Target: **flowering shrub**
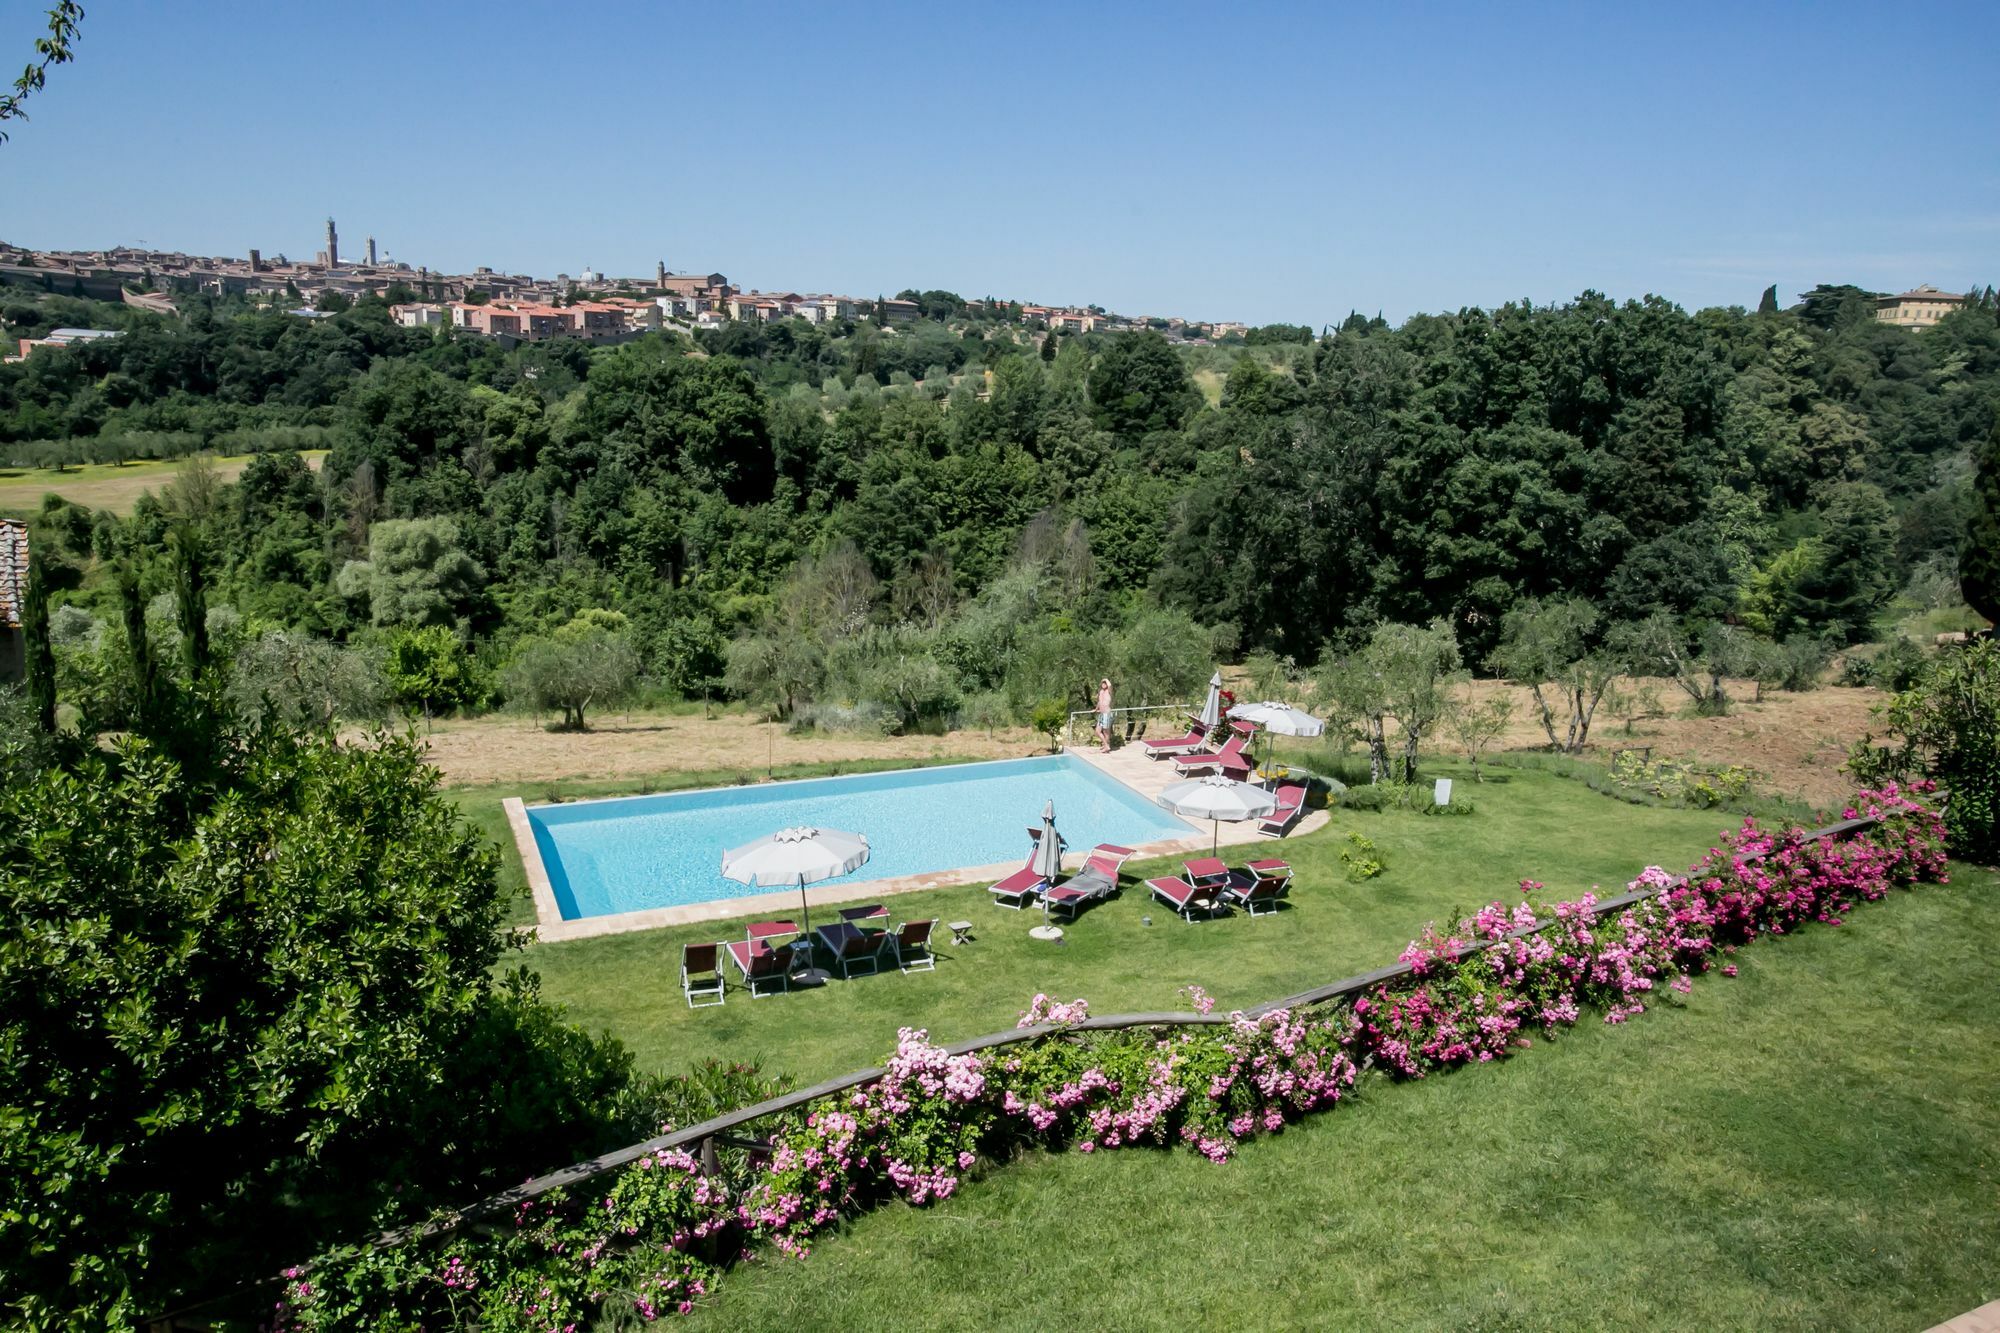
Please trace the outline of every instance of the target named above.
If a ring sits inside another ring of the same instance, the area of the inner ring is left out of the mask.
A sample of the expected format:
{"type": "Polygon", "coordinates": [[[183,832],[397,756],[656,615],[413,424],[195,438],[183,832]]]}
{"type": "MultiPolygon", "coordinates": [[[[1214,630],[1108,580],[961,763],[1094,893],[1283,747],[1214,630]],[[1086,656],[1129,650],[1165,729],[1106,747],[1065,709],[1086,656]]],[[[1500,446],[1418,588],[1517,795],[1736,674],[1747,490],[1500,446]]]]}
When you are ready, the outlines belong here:
{"type": "MultiPolygon", "coordinates": [[[[498,1235],[456,1234],[443,1250],[341,1251],[290,1277],[273,1322],[279,1330],[465,1325],[498,1330],[565,1330],[614,1308],[647,1320],[687,1310],[754,1240],[802,1257],[812,1236],[859,1210],[893,1197],[921,1206],[949,1198],[969,1170],[1009,1149],[1074,1147],[1079,1152],[1183,1144],[1219,1163],[1241,1142],[1350,1097],[1363,1066],[1403,1079],[1504,1057],[1597,1011],[1614,1024],[1691,992],[1693,979],[1748,940],[1818,922],[1838,926],[1854,905],[1924,879],[1943,879],[1943,822],[1913,798],[1931,787],[1862,792],[1851,810],[1884,822],[1849,841],[1808,841],[1800,830],[1766,831],[1748,818],[1683,877],[1649,866],[1628,887],[1644,897],[1602,916],[1594,893],[1546,907],[1495,902],[1452,924],[1430,927],[1402,953],[1407,973],[1356,998],[1350,1010],[1312,1018],[1288,1011],[1221,1017],[1199,986],[1183,990],[1201,1025],[1085,1034],[1062,1032],[981,1055],[950,1055],[919,1030],[904,1029],[880,1079],[780,1123],[764,1151],[730,1161],[713,1177],[685,1152],[657,1151],[616,1175],[602,1192],[579,1202],[557,1191],[524,1204],[498,1235]]],[[[1089,1017],[1087,1003],[1035,995],[1019,1024],[1072,1027],[1089,1017]]]]}

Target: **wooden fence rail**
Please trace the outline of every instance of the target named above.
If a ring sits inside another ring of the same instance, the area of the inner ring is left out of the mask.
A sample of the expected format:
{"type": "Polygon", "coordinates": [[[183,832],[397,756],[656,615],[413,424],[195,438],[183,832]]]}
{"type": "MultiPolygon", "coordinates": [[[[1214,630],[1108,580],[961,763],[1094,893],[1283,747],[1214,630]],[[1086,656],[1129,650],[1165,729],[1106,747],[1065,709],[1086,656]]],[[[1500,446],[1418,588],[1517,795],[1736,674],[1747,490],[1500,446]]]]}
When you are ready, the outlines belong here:
{"type": "MultiPolygon", "coordinates": [[[[513,1211],[522,1203],[554,1190],[579,1185],[659,1151],[692,1148],[705,1160],[713,1160],[709,1142],[751,1123],[804,1108],[812,1103],[878,1081],[884,1070],[874,1067],[845,1074],[580,1162],[514,1187],[422,1224],[384,1233],[374,1243],[378,1247],[400,1244],[513,1211]]],[[[943,1048],[952,1055],[972,1054],[1063,1033],[1120,1031],[1136,1028],[1217,1026],[1233,1022],[1231,1013],[1149,1012],[1089,1017],[1073,1024],[1034,1024],[950,1043],[943,1048]]],[[[1259,1018],[1273,1012],[1341,1001],[1411,974],[1412,964],[1400,962],[1241,1010],[1246,1017],[1259,1018]]],[[[1807,842],[1843,837],[1881,822],[1867,817],[1841,821],[1803,835],[1807,842]]],[[[1596,903],[1591,912],[1597,916],[1615,912],[1662,893],[1651,888],[1624,892],[1596,903]]],[[[1472,945],[1460,957],[1469,957],[1554,924],[1548,921],[1472,945]]]]}

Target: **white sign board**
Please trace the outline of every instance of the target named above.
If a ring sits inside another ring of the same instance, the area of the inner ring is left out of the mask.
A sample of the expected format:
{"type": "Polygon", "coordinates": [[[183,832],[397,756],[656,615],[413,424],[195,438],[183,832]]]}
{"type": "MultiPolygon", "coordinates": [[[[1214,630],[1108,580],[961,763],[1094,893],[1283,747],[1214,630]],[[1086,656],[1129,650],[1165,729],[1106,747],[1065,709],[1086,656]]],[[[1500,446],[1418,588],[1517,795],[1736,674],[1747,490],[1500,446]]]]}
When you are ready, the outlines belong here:
{"type": "Polygon", "coordinates": [[[1445,806],[1449,805],[1453,784],[1450,778],[1440,778],[1435,780],[1434,795],[1434,803],[1439,806],[1445,806]]]}

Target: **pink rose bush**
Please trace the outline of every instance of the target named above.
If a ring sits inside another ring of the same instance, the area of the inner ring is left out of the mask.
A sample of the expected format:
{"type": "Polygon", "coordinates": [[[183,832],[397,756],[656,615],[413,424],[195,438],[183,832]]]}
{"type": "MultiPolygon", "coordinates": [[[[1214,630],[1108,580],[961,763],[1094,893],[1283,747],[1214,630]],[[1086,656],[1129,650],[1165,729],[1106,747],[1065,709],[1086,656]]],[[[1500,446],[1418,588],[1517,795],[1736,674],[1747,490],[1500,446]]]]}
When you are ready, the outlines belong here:
{"type": "Polygon", "coordinates": [[[1738,971],[1720,960],[1751,940],[1817,923],[1838,926],[1857,904],[1945,874],[1942,819],[1917,801],[1933,786],[1862,791],[1848,813],[1884,821],[1852,839],[1810,841],[1797,829],[1770,832],[1748,818],[1682,877],[1650,866],[1627,886],[1644,897],[1604,914],[1594,893],[1543,907],[1495,901],[1457,922],[1429,927],[1401,954],[1407,973],[1357,996],[1346,1011],[1220,1015],[1199,986],[1184,990],[1198,1026],[1076,1033],[1089,1005],[1035,995],[1018,1026],[1051,1025],[1052,1034],[978,1055],[952,1055],[919,1030],[903,1029],[879,1079],[769,1123],[764,1148],[728,1151],[712,1176],[687,1152],[657,1150],[580,1196],[554,1192],[521,1205],[511,1223],[487,1234],[455,1231],[444,1245],[341,1250],[289,1275],[272,1323],[278,1330],[451,1326],[542,1333],[585,1326],[607,1311],[648,1321],[687,1311],[757,1242],[803,1258],[813,1236],[864,1209],[896,1198],[919,1207],[947,1200],[977,1165],[1026,1149],[1187,1148],[1222,1163],[1243,1143],[1352,1096],[1364,1068],[1401,1080],[1503,1058],[1596,1014],[1620,1024],[1659,1002],[1682,1003],[1699,975],[1738,971]]]}

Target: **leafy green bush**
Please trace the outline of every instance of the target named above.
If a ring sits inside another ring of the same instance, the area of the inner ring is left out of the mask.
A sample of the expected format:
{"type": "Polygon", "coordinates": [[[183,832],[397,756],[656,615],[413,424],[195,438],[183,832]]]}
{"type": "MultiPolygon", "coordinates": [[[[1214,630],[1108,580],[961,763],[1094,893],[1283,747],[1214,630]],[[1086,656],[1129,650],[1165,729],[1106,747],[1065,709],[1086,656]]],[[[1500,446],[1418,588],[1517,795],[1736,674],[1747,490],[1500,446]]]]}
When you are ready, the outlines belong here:
{"type": "Polygon", "coordinates": [[[1345,835],[1339,854],[1346,878],[1351,882],[1361,882],[1381,874],[1385,868],[1385,859],[1372,840],[1357,832],[1351,831],[1345,835]]]}
{"type": "Polygon", "coordinates": [[[1856,744],[1846,767],[1868,786],[1920,776],[1934,779],[1946,788],[1944,811],[1952,855],[1987,863],[2000,862],[2000,644],[1990,637],[1938,654],[1912,687],[1897,694],[1880,712],[1891,734],[1892,744],[1877,746],[1873,734],[1856,744]]]}
{"type": "Polygon", "coordinates": [[[1060,748],[1064,731],[1067,725],[1069,709],[1062,699],[1045,699],[1035,704],[1031,716],[1031,723],[1035,731],[1048,737],[1052,750],[1060,748]]]}
{"type": "Polygon", "coordinates": [[[629,1126],[614,1115],[631,1072],[624,1048],[562,1022],[524,973],[496,981],[493,970],[508,944],[494,852],[436,791],[437,776],[412,740],[382,737],[353,747],[324,736],[266,730],[232,739],[201,782],[138,739],[4,784],[0,806],[0,1124],[0,1306],[12,1327],[117,1326],[269,1268],[330,1238],[496,1187],[617,1142],[629,1126]]]}
{"type": "Polygon", "coordinates": [[[1670,802],[1697,808],[1711,808],[1740,798],[1749,790],[1753,775],[1744,765],[1730,765],[1719,768],[1704,768],[1691,763],[1669,759],[1647,759],[1632,751],[1620,751],[1614,756],[1611,771],[1613,781],[1621,786],[1637,788],[1670,802]]]}

